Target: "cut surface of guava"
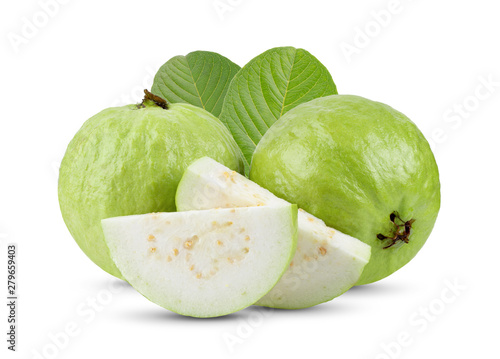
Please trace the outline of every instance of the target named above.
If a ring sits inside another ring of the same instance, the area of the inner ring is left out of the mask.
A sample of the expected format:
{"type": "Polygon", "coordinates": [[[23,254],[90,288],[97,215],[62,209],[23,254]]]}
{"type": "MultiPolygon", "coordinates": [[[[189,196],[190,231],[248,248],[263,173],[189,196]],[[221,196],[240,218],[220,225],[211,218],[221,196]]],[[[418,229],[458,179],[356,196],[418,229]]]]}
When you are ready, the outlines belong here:
{"type": "MultiPolygon", "coordinates": [[[[308,307],[328,301],[345,292],[357,282],[370,257],[370,246],[354,238],[326,226],[323,221],[300,209],[298,213],[298,240],[297,249],[293,259],[282,278],[270,292],[255,304],[259,305],[287,309],[296,309],[308,307]]],[[[196,161],[189,166],[180,181],[176,195],[176,205],[179,211],[198,209],[276,205],[280,206],[288,203],[243,176],[208,157],[205,157],[196,161]]]]}
{"type": "Polygon", "coordinates": [[[139,292],[154,303],[179,314],[196,317],[214,317],[229,314],[253,304],[271,290],[288,266],[296,249],[297,237],[297,207],[293,205],[272,206],[145,214],[102,219],[102,226],[111,257],[126,280],[139,292]]]}

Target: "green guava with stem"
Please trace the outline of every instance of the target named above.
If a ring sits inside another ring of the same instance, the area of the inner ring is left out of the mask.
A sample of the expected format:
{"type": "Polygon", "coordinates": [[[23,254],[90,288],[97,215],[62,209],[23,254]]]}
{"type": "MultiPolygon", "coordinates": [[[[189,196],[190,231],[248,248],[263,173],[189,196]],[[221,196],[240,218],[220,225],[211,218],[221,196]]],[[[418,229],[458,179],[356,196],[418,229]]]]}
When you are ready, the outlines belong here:
{"type": "Polygon", "coordinates": [[[440,206],[440,185],[437,164],[428,143],[415,124],[404,115],[389,106],[357,96],[347,95],[336,95],[316,99],[298,106],[287,113],[269,129],[258,144],[251,163],[250,179],[269,190],[279,197],[297,205],[322,220],[328,225],[371,245],[371,258],[357,284],[365,284],[377,281],[389,275],[407,264],[422,247],[432,231],[440,206]]]}
{"type": "Polygon", "coordinates": [[[59,175],[59,202],[63,218],[72,236],[88,257],[105,271],[122,279],[120,272],[112,261],[102,233],[101,220],[105,218],[146,213],[175,211],[175,195],[178,183],[189,164],[201,157],[210,156],[236,171],[242,172],[244,168],[239,150],[230,133],[218,119],[203,109],[187,104],[168,104],[163,99],[146,91],[146,97],[142,103],[106,109],[86,121],[70,143],[61,164],[59,175]]]}

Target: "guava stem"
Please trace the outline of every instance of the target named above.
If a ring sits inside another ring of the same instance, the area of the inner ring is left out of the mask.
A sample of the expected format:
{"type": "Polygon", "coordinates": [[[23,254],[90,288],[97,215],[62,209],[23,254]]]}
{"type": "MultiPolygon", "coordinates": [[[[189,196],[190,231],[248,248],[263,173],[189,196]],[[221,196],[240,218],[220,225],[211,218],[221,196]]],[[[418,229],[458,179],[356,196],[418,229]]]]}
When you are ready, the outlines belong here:
{"type": "Polygon", "coordinates": [[[398,241],[402,241],[402,242],[407,244],[409,243],[409,239],[411,232],[412,225],[415,221],[415,219],[411,219],[407,221],[402,220],[396,210],[389,215],[390,220],[394,225],[396,227],[394,232],[392,236],[386,236],[380,233],[376,236],[380,240],[390,239],[391,243],[382,248],[387,249],[395,245],[398,241]],[[396,218],[401,222],[400,224],[396,223],[396,218]]]}
{"type": "Polygon", "coordinates": [[[144,89],[145,96],[142,102],[136,107],[140,108],[144,108],[145,107],[144,103],[147,101],[151,101],[155,103],[158,106],[164,109],[168,109],[169,105],[167,101],[161,97],[156,95],[152,93],[146,89],[144,89]]]}

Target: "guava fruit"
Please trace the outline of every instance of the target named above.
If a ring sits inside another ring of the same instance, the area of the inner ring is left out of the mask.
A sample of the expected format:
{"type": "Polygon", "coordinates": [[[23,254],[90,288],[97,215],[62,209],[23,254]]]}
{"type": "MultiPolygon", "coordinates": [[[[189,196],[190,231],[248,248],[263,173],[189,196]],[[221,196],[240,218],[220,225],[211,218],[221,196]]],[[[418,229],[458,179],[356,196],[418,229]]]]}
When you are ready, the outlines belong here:
{"type": "Polygon", "coordinates": [[[257,207],[208,210],[126,216],[102,220],[104,235],[113,260],[126,280],[139,292],[154,303],[179,314],[196,317],[214,317],[229,314],[253,304],[270,290],[280,278],[288,266],[295,251],[297,239],[297,205],[281,205],[257,207]]]}
{"type": "MultiPolygon", "coordinates": [[[[351,288],[358,280],[370,256],[370,247],[358,240],[326,226],[323,221],[299,208],[298,217],[298,243],[296,252],[292,262],[282,278],[270,292],[255,304],[277,308],[296,309],[308,307],[331,300],[351,288]]],[[[196,161],[188,167],[179,184],[176,196],[176,203],[178,210],[204,209],[222,207],[270,206],[287,204],[287,202],[275,196],[267,190],[210,158],[206,157],[196,161]]],[[[267,226],[262,222],[261,227],[267,226]]]]}
{"type": "Polygon", "coordinates": [[[105,244],[100,221],[105,218],[134,214],[175,211],[175,190],[184,171],[191,162],[204,156],[212,156],[234,170],[243,171],[243,163],[237,146],[229,132],[219,120],[203,109],[187,104],[168,104],[156,95],[148,94],[142,104],[106,109],[86,121],[70,143],[61,164],[59,175],[59,203],[64,220],[72,236],[88,257],[108,273],[120,278],[120,273],[110,258],[105,244]]]}
{"type": "Polygon", "coordinates": [[[325,221],[326,225],[333,227],[370,245],[372,250],[371,258],[357,284],[365,284],[377,281],[391,274],[409,262],[423,246],[435,223],[440,205],[440,185],[437,165],[428,143],[415,124],[403,114],[384,104],[353,95],[337,95],[317,99],[298,106],[290,111],[272,126],[259,143],[252,159],[250,178],[279,197],[293,203],[325,221]]]}

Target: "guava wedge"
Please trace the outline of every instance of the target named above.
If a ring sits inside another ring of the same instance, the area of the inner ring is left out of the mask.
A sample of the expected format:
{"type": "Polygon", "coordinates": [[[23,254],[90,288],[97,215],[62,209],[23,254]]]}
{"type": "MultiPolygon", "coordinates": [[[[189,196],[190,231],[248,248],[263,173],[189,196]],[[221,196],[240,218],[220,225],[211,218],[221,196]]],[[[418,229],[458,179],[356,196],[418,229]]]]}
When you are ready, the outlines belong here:
{"type": "MultiPolygon", "coordinates": [[[[298,243],[296,252],[292,262],[282,278],[270,292],[255,304],[263,306],[287,309],[298,309],[313,306],[330,300],[345,292],[357,282],[370,257],[370,247],[358,240],[326,226],[323,221],[300,209],[298,215],[298,243]]],[[[208,157],[204,157],[192,163],[185,172],[179,184],[176,195],[176,205],[179,211],[223,207],[238,207],[274,205],[280,206],[288,203],[243,176],[208,157]]]]}
{"type": "Polygon", "coordinates": [[[102,226],[111,257],[124,277],[137,291],[156,304],[182,315],[196,317],[214,317],[229,314],[253,304],[272,289],[288,266],[295,251],[297,240],[297,206],[284,204],[279,206],[221,209],[125,216],[102,220],[102,226]]]}
{"type": "Polygon", "coordinates": [[[370,245],[372,249],[371,259],[357,284],[368,284],[386,277],[408,263],[422,247],[432,231],[440,206],[440,184],[437,164],[428,142],[414,123],[402,113],[385,104],[354,95],[337,95],[319,98],[295,107],[278,120],[263,136],[253,155],[249,178],[280,197],[302,208],[325,221],[327,225],[338,229],[370,245]]]}

